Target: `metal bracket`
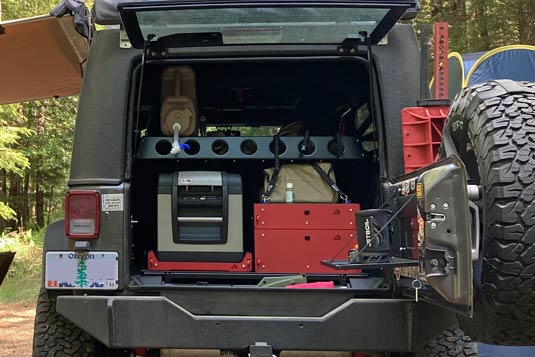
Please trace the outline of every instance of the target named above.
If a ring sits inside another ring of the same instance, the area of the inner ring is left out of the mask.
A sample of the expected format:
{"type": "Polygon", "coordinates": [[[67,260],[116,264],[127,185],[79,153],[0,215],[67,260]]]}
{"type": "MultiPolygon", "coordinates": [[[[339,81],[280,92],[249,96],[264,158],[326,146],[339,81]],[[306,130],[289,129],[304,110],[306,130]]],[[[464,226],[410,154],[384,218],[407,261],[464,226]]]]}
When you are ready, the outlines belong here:
{"type": "Polygon", "coordinates": [[[469,210],[471,214],[471,224],[472,230],[471,234],[472,248],[471,250],[472,254],[472,261],[476,261],[479,259],[480,241],[481,237],[480,236],[480,224],[479,207],[474,202],[470,201],[469,203],[469,210]]]}
{"type": "Polygon", "coordinates": [[[265,277],[256,285],[259,287],[285,287],[289,285],[300,284],[307,282],[307,278],[303,275],[291,275],[287,276],[265,277]]]}
{"type": "Polygon", "coordinates": [[[363,42],[361,39],[347,38],[337,47],[338,53],[339,55],[352,56],[356,55],[358,52],[358,46],[363,44],[363,42]]]}
{"type": "Polygon", "coordinates": [[[274,357],[272,347],[265,342],[256,342],[255,345],[250,345],[250,350],[249,357],[274,357]]]}
{"type": "Polygon", "coordinates": [[[426,248],[425,251],[424,267],[426,272],[426,277],[446,276],[450,274],[451,271],[455,269],[455,257],[449,253],[448,249],[442,248],[426,248]]]}
{"type": "Polygon", "coordinates": [[[90,250],[91,246],[89,241],[76,241],[74,247],[75,251],[81,253],[86,252],[90,250]]]}
{"type": "Polygon", "coordinates": [[[131,42],[130,41],[125,30],[124,31],[123,25],[121,25],[120,30],[120,35],[119,42],[120,48],[127,49],[132,48],[131,42]]]}
{"type": "Polygon", "coordinates": [[[383,269],[389,267],[393,267],[418,266],[418,260],[393,257],[386,255],[381,255],[377,254],[371,255],[373,253],[363,253],[368,255],[364,257],[362,255],[359,263],[352,263],[348,260],[322,260],[320,264],[338,270],[368,269],[383,269]]]}

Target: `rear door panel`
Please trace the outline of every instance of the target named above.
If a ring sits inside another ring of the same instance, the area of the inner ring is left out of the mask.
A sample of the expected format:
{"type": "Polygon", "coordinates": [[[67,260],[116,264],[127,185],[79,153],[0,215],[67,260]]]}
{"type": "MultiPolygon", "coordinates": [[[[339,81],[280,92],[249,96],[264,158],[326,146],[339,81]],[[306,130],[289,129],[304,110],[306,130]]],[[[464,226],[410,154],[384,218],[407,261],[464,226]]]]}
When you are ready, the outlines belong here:
{"type": "MultiPolygon", "coordinates": [[[[432,303],[449,308],[463,314],[471,316],[472,312],[473,289],[472,276],[472,251],[471,228],[466,172],[463,164],[459,158],[453,156],[435,164],[403,176],[395,183],[403,196],[416,195],[417,204],[415,213],[418,220],[418,274],[414,278],[422,283],[422,287],[419,291],[419,298],[432,303]]],[[[416,281],[412,288],[420,284],[416,281]]]]}

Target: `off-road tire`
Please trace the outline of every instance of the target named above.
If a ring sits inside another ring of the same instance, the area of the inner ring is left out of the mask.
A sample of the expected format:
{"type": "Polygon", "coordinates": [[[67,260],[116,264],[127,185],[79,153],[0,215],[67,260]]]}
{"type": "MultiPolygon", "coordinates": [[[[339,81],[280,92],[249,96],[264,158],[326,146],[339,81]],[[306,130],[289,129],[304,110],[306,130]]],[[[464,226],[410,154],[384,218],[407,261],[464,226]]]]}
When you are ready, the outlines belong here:
{"type": "Polygon", "coordinates": [[[481,244],[480,260],[474,264],[475,307],[473,319],[461,319],[461,328],[470,336],[480,342],[511,345],[532,345],[535,338],[535,83],[504,81],[492,81],[463,90],[454,100],[446,124],[459,154],[465,163],[470,180],[482,187],[482,199],[477,202],[480,210],[481,244]]]}
{"type": "Polygon", "coordinates": [[[56,312],[55,303],[55,299],[50,297],[46,289],[42,288],[39,295],[37,303],[34,329],[33,348],[33,357],[80,356],[97,356],[101,355],[98,351],[98,345],[97,341],[61,316],[56,312]]]}
{"type": "Polygon", "coordinates": [[[473,341],[470,337],[466,336],[462,330],[456,326],[445,330],[428,342],[420,351],[416,353],[416,357],[478,357],[477,343],[473,341]]]}

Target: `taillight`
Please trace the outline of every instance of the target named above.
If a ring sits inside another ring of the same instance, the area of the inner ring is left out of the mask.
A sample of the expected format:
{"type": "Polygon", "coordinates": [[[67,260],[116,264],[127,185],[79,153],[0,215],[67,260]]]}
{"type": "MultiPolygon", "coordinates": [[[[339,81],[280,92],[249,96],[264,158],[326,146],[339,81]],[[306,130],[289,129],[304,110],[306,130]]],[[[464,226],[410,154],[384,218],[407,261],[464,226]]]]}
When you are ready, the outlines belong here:
{"type": "Polygon", "coordinates": [[[99,233],[100,199],[99,191],[79,190],[67,191],[65,202],[65,233],[69,238],[76,239],[93,239],[98,237],[99,233]]]}

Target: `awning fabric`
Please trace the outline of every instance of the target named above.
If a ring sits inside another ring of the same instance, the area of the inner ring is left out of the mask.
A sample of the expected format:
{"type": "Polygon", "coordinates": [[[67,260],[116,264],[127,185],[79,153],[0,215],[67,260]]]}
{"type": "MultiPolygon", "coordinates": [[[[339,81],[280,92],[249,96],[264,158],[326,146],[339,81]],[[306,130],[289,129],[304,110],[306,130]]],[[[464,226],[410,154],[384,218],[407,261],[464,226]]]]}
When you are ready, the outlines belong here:
{"type": "Polygon", "coordinates": [[[0,104],[19,102],[79,94],[82,80],[84,63],[88,53],[88,41],[74,30],[72,16],[66,16],[59,18],[48,16],[43,16],[0,23],[0,104]]]}

